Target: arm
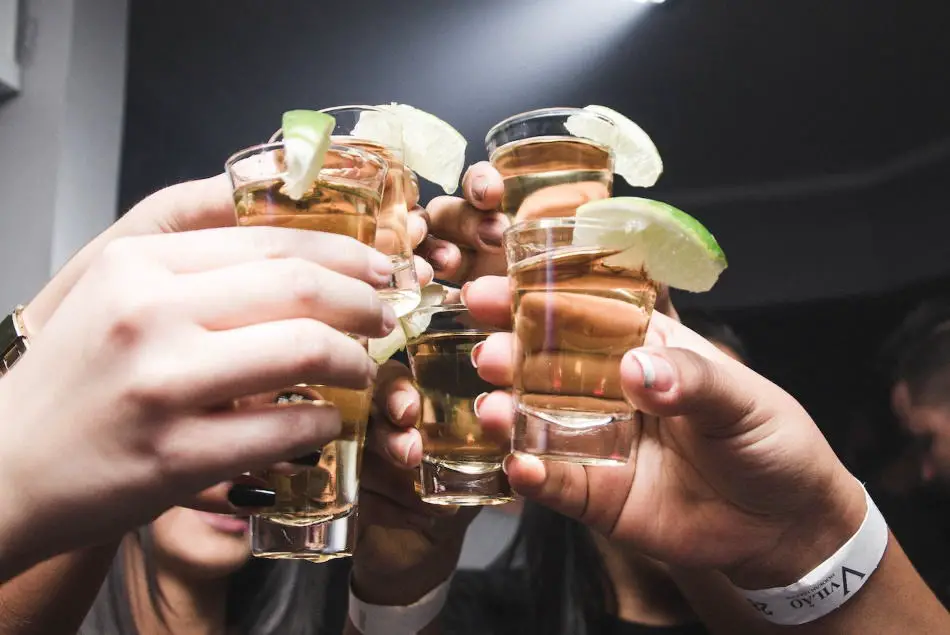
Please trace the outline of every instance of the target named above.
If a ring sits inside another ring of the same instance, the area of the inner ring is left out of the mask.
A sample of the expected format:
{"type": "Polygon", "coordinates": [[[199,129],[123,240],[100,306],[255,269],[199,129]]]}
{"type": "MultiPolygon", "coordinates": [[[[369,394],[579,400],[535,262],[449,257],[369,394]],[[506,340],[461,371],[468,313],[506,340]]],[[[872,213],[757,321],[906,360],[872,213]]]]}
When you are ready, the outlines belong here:
{"type": "MultiPolygon", "coordinates": [[[[368,604],[384,606],[408,606],[415,603],[451,576],[455,570],[461,551],[465,529],[474,514],[467,510],[449,513],[412,501],[408,496],[414,496],[411,479],[400,479],[406,486],[403,500],[412,507],[405,507],[368,489],[385,474],[396,483],[398,475],[374,457],[367,457],[360,496],[360,534],[350,581],[353,594],[368,604]]],[[[443,633],[437,618],[421,631],[419,635],[438,635],[443,633]]],[[[361,631],[347,618],[345,635],[358,635],[361,631]]]]}
{"type": "Polygon", "coordinates": [[[752,635],[780,634],[797,635],[862,635],[866,633],[902,633],[909,635],[950,632],[950,615],[919,576],[892,534],[881,565],[857,595],[838,609],[821,619],[798,627],[782,627],[771,625],[760,619],[744,599],[736,591],[724,575],[710,571],[690,571],[674,568],[669,571],[696,613],[714,635],[742,632],[752,635]]]}
{"type": "Polygon", "coordinates": [[[96,597],[112,563],[118,543],[113,543],[92,547],[62,555],[42,563],[0,586],[0,635],[72,635],[77,632],[96,597]]]}

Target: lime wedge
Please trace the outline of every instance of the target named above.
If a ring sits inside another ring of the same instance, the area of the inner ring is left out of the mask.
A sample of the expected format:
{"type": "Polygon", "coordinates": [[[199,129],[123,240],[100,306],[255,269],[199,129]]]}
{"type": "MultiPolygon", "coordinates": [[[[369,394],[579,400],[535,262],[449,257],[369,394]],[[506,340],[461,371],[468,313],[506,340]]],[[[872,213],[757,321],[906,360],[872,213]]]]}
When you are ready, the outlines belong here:
{"type": "Polygon", "coordinates": [[[396,352],[405,348],[407,341],[406,333],[402,327],[401,322],[397,322],[397,324],[391,333],[383,338],[370,339],[368,342],[368,353],[373,360],[378,364],[382,364],[389,360],[396,352]]]}
{"type": "Polygon", "coordinates": [[[402,124],[396,116],[380,107],[380,110],[364,110],[360,113],[359,118],[352,131],[352,136],[358,138],[394,148],[403,148],[402,124]]]}
{"type": "Polygon", "coordinates": [[[631,270],[642,270],[654,281],[675,288],[693,292],[703,292],[712,288],[727,265],[726,257],[712,234],[698,221],[681,210],[662,202],[637,197],[616,197],[588,203],[578,208],[576,218],[596,220],[601,227],[576,227],[572,244],[582,247],[600,247],[621,252],[606,259],[603,264],[631,270]]]}
{"type": "Polygon", "coordinates": [[[607,107],[596,105],[590,105],[583,109],[602,116],[614,123],[614,127],[598,119],[576,115],[568,118],[565,126],[571,134],[590,139],[613,149],[615,156],[615,171],[631,185],[637,187],[650,187],[656,183],[663,171],[663,163],[655,144],[643,129],[627,117],[607,107]]]}
{"type": "Polygon", "coordinates": [[[384,338],[372,339],[368,340],[368,353],[377,364],[382,364],[392,357],[395,353],[404,348],[409,340],[419,336],[428,328],[432,318],[432,312],[424,309],[437,306],[443,303],[447,295],[447,290],[443,285],[436,283],[430,283],[421,290],[421,298],[418,306],[415,310],[399,320],[392,332],[384,338]]]}
{"type": "Polygon", "coordinates": [[[376,107],[393,113],[401,122],[406,166],[420,176],[442,187],[446,194],[453,194],[457,189],[464,165],[467,142],[463,136],[449,124],[433,115],[408,105],[392,103],[388,105],[381,105],[376,107]]]}
{"type": "Polygon", "coordinates": [[[284,179],[284,191],[291,199],[298,200],[311,189],[319,174],[324,162],[325,156],[331,144],[331,133],[335,125],[335,119],[327,114],[309,110],[294,110],[283,113],[282,126],[286,168],[284,179]]]}

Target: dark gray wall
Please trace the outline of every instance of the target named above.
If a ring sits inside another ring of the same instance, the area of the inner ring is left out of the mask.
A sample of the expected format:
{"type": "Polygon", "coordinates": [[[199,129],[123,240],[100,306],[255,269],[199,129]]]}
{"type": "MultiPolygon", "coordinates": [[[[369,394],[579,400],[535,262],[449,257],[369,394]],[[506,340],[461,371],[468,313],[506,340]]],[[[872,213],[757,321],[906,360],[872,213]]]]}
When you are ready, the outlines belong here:
{"type": "Polygon", "coordinates": [[[950,259],[944,246],[950,227],[945,208],[950,198],[950,102],[945,65],[950,58],[950,12],[945,3],[884,0],[803,0],[776,2],[757,0],[670,0],[666,5],[645,7],[629,0],[369,0],[335,3],[310,0],[133,0],[122,198],[125,207],[162,184],[214,173],[233,150],[268,138],[285,109],[395,100],[433,111],[457,126],[470,141],[469,160],[483,159],[482,135],[499,118],[533,107],[602,103],[627,113],[652,134],[664,157],[668,171],[653,194],[698,215],[718,235],[733,265],[713,294],[680,300],[720,307],[740,307],[884,291],[924,278],[950,274],[950,259]]]}

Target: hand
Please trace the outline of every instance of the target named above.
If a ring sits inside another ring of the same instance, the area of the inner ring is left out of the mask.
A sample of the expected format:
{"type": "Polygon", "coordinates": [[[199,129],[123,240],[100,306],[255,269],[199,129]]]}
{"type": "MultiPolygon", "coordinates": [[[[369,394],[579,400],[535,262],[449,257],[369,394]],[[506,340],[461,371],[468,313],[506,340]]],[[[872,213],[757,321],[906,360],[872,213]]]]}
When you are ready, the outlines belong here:
{"type": "MultiPolygon", "coordinates": [[[[462,180],[463,198],[443,196],[433,199],[425,209],[414,209],[413,227],[426,227],[430,235],[420,242],[415,242],[418,252],[431,264],[440,280],[459,284],[483,275],[503,275],[506,269],[505,255],[502,246],[502,235],[511,223],[505,214],[495,211],[499,208],[504,190],[502,177],[488,162],[480,162],[470,167],[462,180]]],[[[415,236],[421,239],[424,233],[417,230],[415,236]]]]}
{"type": "MultiPolygon", "coordinates": [[[[90,265],[114,239],[128,237],[178,233],[206,229],[232,227],[237,225],[230,182],[224,173],[211,178],[176,184],[158,191],[142,200],[71,259],[25,308],[24,320],[31,334],[38,333],[72,287],[86,271],[90,265]]],[[[433,279],[432,267],[418,256],[415,260],[416,272],[421,284],[425,285],[433,279]]],[[[410,227],[415,236],[415,245],[425,236],[424,222],[417,218],[410,227]]],[[[418,201],[418,189],[414,198],[418,201]]]]}
{"type": "Polygon", "coordinates": [[[408,605],[448,578],[455,568],[467,528],[480,508],[432,505],[422,502],[414,488],[414,470],[422,460],[422,438],[414,426],[421,409],[420,397],[412,384],[410,370],[395,361],[391,361],[380,368],[375,399],[376,417],[370,425],[361,479],[359,530],[360,534],[354,554],[352,580],[355,592],[363,601],[386,605],[408,605]]]}
{"type": "MultiPolygon", "coordinates": [[[[865,512],[864,496],[858,483],[849,475],[806,412],[789,394],[725,354],[678,322],[654,312],[645,347],[627,354],[622,360],[621,379],[623,391],[642,413],[640,435],[628,466],[600,468],[541,461],[531,456],[511,456],[505,466],[512,486],[522,494],[586,524],[653,557],[677,566],[721,569],[738,585],[756,589],[789,584],[832,554],[859,527],[865,512]],[[646,386],[640,359],[653,366],[656,376],[651,388],[646,386]]],[[[475,318],[510,328],[508,281],[492,277],[476,280],[463,290],[464,299],[475,318]]],[[[512,374],[512,334],[493,334],[478,352],[477,366],[482,377],[497,385],[510,385],[512,374]]],[[[512,400],[506,392],[494,392],[480,406],[481,423],[488,429],[507,431],[512,424],[512,400]]]]}
{"type": "Polygon", "coordinates": [[[392,310],[380,302],[374,287],[387,283],[393,267],[387,257],[344,236],[284,229],[236,227],[112,240],[34,339],[29,352],[0,383],[3,441],[0,445],[0,494],[3,511],[4,553],[18,556],[18,565],[121,533],[229,476],[306,454],[326,444],[340,432],[339,415],[333,407],[313,405],[235,409],[220,406],[236,398],[302,382],[364,389],[375,378],[376,368],[362,346],[339,331],[376,337],[389,333],[396,321],[392,310]]]}

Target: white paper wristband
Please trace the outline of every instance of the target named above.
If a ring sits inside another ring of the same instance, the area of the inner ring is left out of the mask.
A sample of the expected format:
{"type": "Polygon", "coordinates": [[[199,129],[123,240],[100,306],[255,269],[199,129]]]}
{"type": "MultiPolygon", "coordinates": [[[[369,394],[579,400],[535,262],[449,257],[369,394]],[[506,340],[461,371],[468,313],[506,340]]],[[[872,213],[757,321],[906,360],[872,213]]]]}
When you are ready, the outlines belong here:
{"type": "Polygon", "coordinates": [[[360,633],[367,635],[415,635],[433,621],[441,611],[446,602],[452,576],[412,604],[407,606],[385,606],[368,604],[357,598],[350,586],[348,611],[350,620],[360,633]]]}
{"type": "Polygon", "coordinates": [[[834,611],[854,596],[880,564],[886,550],[889,534],[885,520],[865,489],[867,512],[859,529],[836,553],[797,582],[784,588],[773,588],[761,590],[739,590],[765,620],[778,625],[800,625],[814,621],[834,611]]]}

